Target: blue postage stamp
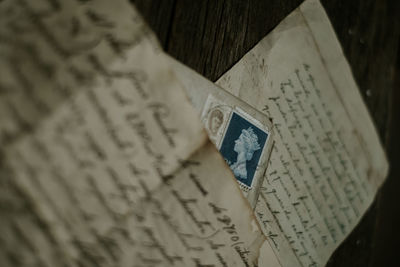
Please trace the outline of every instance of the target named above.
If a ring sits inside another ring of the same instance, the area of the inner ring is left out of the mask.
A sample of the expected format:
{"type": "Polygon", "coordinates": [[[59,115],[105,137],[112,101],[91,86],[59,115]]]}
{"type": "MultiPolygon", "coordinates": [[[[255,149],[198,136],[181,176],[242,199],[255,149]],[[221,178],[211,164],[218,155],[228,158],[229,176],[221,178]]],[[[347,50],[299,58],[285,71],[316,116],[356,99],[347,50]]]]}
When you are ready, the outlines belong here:
{"type": "Polygon", "coordinates": [[[256,126],[247,119],[233,111],[220,147],[220,152],[232,170],[237,180],[242,184],[250,188],[251,188],[253,180],[255,174],[266,142],[269,134],[256,126]]]}

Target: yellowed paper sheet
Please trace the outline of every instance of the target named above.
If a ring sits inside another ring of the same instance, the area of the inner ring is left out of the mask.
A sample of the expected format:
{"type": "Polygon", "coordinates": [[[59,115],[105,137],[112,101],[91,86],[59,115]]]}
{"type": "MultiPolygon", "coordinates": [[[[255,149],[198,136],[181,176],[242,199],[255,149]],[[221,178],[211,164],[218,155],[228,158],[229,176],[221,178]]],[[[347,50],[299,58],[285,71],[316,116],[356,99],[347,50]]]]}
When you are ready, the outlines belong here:
{"type": "Polygon", "coordinates": [[[207,138],[201,122],[168,64],[161,55],[161,50],[151,33],[127,1],[79,1],[3,1],[0,6],[0,23],[1,106],[0,131],[1,136],[0,201],[0,266],[257,266],[260,246],[272,255],[273,251],[263,235],[249,205],[242,195],[230,169],[207,138]]]}
{"type": "Polygon", "coordinates": [[[219,85],[272,118],[274,125],[275,143],[259,200],[255,212],[266,236],[283,266],[323,266],[334,250],[356,225],[373,200],[376,192],[387,174],[388,164],[378,137],[350,70],[328,18],[318,0],[307,0],[249,52],[230,70],[217,81],[219,85]]]}

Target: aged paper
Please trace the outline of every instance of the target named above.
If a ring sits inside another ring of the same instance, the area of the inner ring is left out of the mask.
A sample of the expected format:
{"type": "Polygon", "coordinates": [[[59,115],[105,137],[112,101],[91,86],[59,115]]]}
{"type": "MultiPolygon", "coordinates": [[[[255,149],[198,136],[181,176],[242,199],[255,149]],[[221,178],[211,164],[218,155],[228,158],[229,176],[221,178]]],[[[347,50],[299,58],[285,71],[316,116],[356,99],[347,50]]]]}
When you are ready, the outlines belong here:
{"type": "Polygon", "coordinates": [[[387,174],[388,164],[378,137],[350,70],[328,18],[318,0],[307,0],[249,52],[230,70],[218,80],[217,84],[272,118],[275,132],[275,143],[255,213],[269,242],[274,249],[282,266],[323,266],[333,251],[355,226],[371,203],[377,190],[387,174]]]}
{"type": "Polygon", "coordinates": [[[265,256],[273,255],[273,251],[263,235],[249,205],[243,196],[229,167],[208,139],[196,112],[165,59],[154,37],[127,1],[113,1],[111,6],[107,0],[87,1],[6,1],[1,1],[0,10],[1,117],[0,213],[0,266],[257,266],[261,246],[265,256]]]}
{"type": "Polygon", "coordinates": [[[260,190],[268,164],[273,142],[272,124],[267,116],[214,84],[184,65],[169,57],[167,58],[175,72],[177,77],[184,86],[193,105],[201,115],[202,121],[210,139],[217,147],[232,170],[238,182],[243,193],[248,200],[253,209],[257,202],[260,190]]]}

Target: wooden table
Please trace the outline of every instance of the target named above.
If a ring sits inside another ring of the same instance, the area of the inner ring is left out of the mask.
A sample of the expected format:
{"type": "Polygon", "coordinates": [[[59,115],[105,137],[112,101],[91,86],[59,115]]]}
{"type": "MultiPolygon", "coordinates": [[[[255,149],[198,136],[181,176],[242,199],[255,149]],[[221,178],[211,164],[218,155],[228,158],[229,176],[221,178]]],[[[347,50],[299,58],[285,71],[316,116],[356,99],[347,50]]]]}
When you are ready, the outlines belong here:
{"type": "MultiPolygon", "coordinates": [[[[398,242],[400,238],[400,140],[395,138],[400,136],[400,60],[399,46],[400,26],[400,0],[321,0],[330,18],[352,68],[354,75],[376,125],[390,161],[391,171],[388,179],[379,193],[374,203],[357,227],[332,256],[327,266],[400,266],[396,259],[400,254],[398,242]]],[[[213,81],[223,74],[295,8],[303,1],[296,0],[131,0],[139,10],[155,32],[164,48],[168,53],[213,81]]]]}

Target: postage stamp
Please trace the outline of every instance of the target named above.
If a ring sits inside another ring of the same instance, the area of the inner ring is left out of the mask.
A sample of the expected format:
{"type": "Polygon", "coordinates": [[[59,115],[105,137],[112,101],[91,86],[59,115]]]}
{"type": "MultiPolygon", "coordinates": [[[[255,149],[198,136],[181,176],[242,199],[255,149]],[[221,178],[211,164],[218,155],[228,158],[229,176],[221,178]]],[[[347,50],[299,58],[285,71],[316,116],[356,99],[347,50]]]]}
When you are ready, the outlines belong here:
{"type": "Polygon", "coordinates": [[[265,148],[269,137],[269,131],[263,124],[249,115],[239,107],[226,104],[210,95],[207,100],[202,115],[203,122],[211,140],[216,146],[230,167],[242,190],[245,194],[252,190],[257,179],[262,179],[263,171],[265,171],[266,162],[261,162],[266,160],[265,153],[267,153],[265,148]]]}
{"type": "Polygon", "coordinates": [[[221,153],[232,170],[237,180],[242,184],[250,188],[252,187],[252,182],[259,163],[262,152],[269,134],[256,126],[247,119],[235,111],[233,111],[221,145],[219,149],[221,153]]]}

